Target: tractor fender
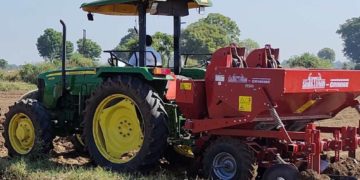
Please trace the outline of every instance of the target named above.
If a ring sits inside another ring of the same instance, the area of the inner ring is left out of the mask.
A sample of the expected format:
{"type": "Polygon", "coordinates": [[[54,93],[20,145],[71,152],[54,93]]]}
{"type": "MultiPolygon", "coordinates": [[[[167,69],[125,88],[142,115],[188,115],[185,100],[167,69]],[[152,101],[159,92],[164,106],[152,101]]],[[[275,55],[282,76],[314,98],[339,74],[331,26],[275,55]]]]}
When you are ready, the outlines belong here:
{"type": "Polygon", "coordinates": [[[148,68],[140,67],[102,67],[97,69],[97,73],[99,77],[107,77],[115,75],[125,74],[128,75],[132,75],[137,76],[144,79],[148,81],[153,81],[154,79],[153,75],[151,73],[148,68]]]}
{"type": "Polygon", "coordinates": [[[97,75],[103,79],[110,77],[121,75],[136,77],[143,80],[148,84],[159,94],[164,94],[166,90],[167,86],[168,80],[173,80],[173,78],[171,77],[154,77],[152,73],[151,72],[152,69],[144,67],[102,67],[97,69],[97,75]]]}

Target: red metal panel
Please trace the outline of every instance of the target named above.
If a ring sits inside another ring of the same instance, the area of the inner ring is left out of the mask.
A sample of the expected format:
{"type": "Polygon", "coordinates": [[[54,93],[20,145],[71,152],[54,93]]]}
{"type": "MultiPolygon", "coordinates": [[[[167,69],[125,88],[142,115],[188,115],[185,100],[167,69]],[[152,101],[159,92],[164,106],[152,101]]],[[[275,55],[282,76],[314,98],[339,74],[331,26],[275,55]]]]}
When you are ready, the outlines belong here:
{"type": "MultiPolygon", "coordinates": [[[[272,138],[280,139],[283,140],[284,140],[288,137],[285,137],[281,131],[275,131],[255,130],[250,130],[232,129],[217,129],[219,130],[215,130],[209,131],[209,134],[215,135],[230,136],[252,137],[272,138]]],[[[305,138],[305,133],[303,132],[288,132],[289,136],[294,140],[304,140],[305,138]]]]}
{"type": "Polygon", "coordinates": [[[231,68],[219,67],[214,69],[212,75],[207,72],[206,86],[207,94],[207,100],[209,115],[210,118],[240,117],[245,117],[248,115],[257,115],[265,111],[267,112],[268,106],[267,108],[268,101],[266,97],[264,96],[262,88],[266,86],[273,99],[279,99],[283,90],[283,84],[284,70],[264,69],[248,68],[244,69],[240,68],[231,68]],[[243,100],[250,99],[249,103],[241,102],[243,97],[243,100]]]}
{"type": "Polygon", "coordinates": [[[206,104],[205,82],[200,80],[179,80],[178,78],[177,83],[176,98],[176,102],[180,109],[183,114],[186,118],[197,119],[203,118],[205,117],[207,113],[206,106],[203,105],[206,104]]]}
{"type": "Polygon", "coordinates": [[[313,117],[317,116],[328,117],[333,117],[341,110],[351,105],[353,100],[360,95],[360,83],[355,83],[355,76],[360,77],[360,71],[330,71],[308,70],[273,69],[253,68],[245,68],[217,67],[207,72],[206,87],[209,118],[242,117],[250,114],[259,118],[265,118],[270,116],[267,110],[267,99],[263,96],[261,88],[267,88],[271,97],[278,106],[277,110],[280,116],[295,117],[304,116],[313,117]],[[251,107],[247,110],[241,110],[240,97],[251,98],[251,107]],[[309,81],[309,74],[318,72],[322,72],[325,81],[312,76],[309,81]],[[312,87],[326,86],[322,89],[308,89],[312,87]],[[338,77],[337,74],[346,74],[338,77]]]}
{"type": "Polygon", "coordinates": [[[218,129],[235,126],[248,123],[254,118],[248,117],[246,118],[231,118],[217,119],[213,119],[187,120],[185,124],[185,129],[191,130],[192,133],[197,133],[212,130],[218,129]]]}
{"type": "Polygon", "coordinates": [[[256,49],[252,51],[251,52],[247,57],[246,60],[248,67],[258,67],[267,68],[268,66],[268,59],[270,58],[274,58],[277,62],[279,58],[279,49],[274,49],[269,45],[268,45],[264,48],[260,49],[256,49]],[[275,57],[271,57],[272,54],[275,57]]]}
{"type": "Polygon", "coordinates": [[[170,75],[175,79],[173,80],[169,80],[167,83],[167,91],[165,96],[167,100],[175,100],[176,96],[176,86],[177,82],[176,81],[176,76],[174,75],[170,75]]]}
{"type": "Polygon", "coordinates": [[[360,71],[340,70],[301,70],[287,69],[285,73],[285,79],[284,84],[285,86],[284,93],[294,93],[315,92],[319,93],[322,92],[360,92],[360,82],[359,84],[360,71]]]}

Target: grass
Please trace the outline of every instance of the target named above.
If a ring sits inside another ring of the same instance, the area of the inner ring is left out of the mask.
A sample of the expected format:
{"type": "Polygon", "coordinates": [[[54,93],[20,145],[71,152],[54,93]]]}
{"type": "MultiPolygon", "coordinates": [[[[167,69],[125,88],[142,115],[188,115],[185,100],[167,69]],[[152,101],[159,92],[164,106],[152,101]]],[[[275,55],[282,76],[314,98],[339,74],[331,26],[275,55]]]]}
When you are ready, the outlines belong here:
{"type": "Polygon", "coordinates": [[[22,82],[14,82],[4,81],[0,81],[0,91],[28,91],[33,90],[37,88],[36,85],[28,83],[22,82]]]}
{"type": "Polygon", "coordinates": [[[130,180],[134,179],[147,180],[163,180],[174,179],[176,178],[167,173],[163,172],[158,172],[144,176],[145,175],[133,174],[128,174],[124,173],[122,174],[106,170],[100,167],[78,166],[68,166],[60,165],[52,161],[47,158],[32,160],[28,158],[13,158],[11,159],[0,159],[0,179],[42,179],[55,179],[78,180],[100,180],[104,179],[111,180],[130,180]]]}

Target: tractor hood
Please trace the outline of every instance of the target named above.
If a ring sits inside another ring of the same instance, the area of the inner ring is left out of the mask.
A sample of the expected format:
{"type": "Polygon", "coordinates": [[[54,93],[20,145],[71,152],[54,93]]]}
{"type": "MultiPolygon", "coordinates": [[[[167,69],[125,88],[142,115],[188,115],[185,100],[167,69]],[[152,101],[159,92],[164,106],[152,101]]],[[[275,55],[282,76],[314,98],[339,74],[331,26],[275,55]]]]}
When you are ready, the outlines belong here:
{"type": "MultiPolygon", "coordinates": [[[[84,11],[92,13],[96,13],[108,15],[121,15],[125,16],[138,15],[138,11],[137,6],[138,2],[141,2],[138,0],[100,0],[88,3],[84,3],[80,6],[84,11]]],[[[188,8],[208,7],[212,6],[212,4],[211,0],[183,0],[188,2],[188,8]]],[[[148,0],[149,4],[153,3],[154,2],[162,2],[160,1],[156,1],[148,0]]],[[[149,13],[149,8],[148,11],[149,13]]]]}

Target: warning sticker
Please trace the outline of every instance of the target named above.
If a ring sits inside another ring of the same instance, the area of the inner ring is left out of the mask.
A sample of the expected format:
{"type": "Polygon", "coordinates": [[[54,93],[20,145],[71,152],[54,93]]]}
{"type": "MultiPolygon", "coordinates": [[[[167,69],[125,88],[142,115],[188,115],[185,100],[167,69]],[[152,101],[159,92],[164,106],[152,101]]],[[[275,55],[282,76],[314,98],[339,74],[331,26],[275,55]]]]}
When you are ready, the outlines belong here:
{"type": "Polygon", "coordinates": [[[239,111],[246,112],[251,112],[252,110],[252,97],[250,96],[239,96],[239,111]]]}
{"type": "Polygon", "coordinates": [[[180,83],[180,88],[181,90],[185,90],[190,91],[192,88],[192,84],[190,83],[180,83]]]}

